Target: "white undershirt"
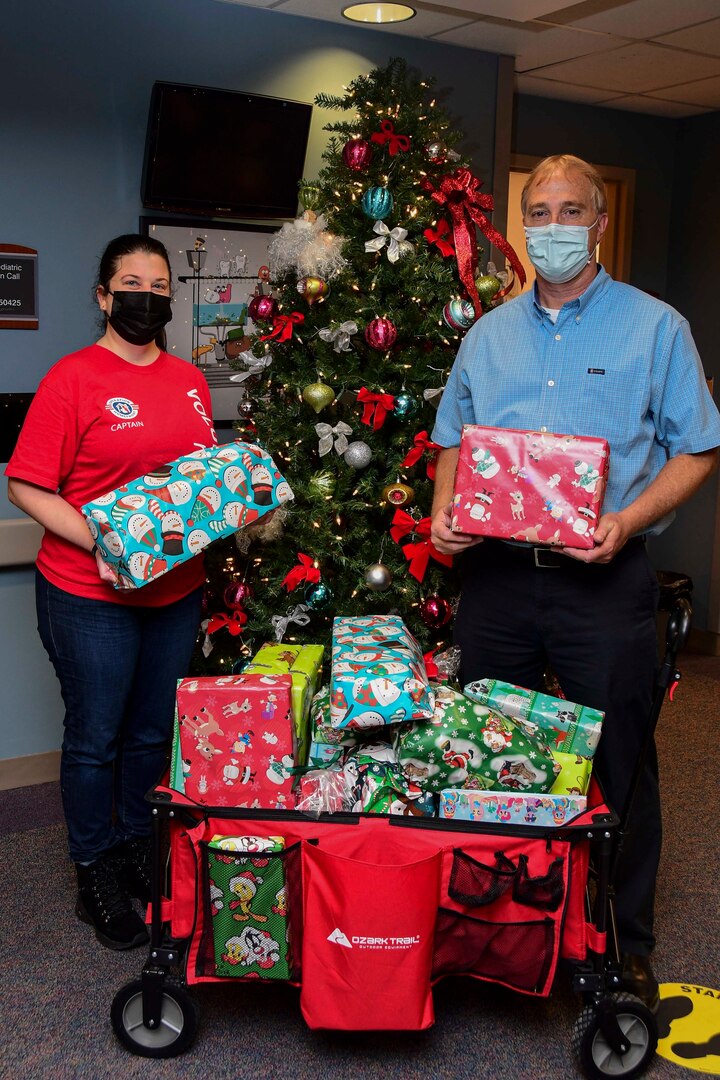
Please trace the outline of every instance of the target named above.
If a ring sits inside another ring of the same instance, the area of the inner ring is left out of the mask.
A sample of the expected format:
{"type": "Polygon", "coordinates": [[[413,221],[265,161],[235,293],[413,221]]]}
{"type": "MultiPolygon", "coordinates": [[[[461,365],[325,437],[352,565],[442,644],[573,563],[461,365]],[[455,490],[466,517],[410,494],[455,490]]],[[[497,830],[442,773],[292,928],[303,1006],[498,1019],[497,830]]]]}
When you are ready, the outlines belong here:
{"type": "Polygon", "coordinates": [[[557,319],[561,309],[554,309],[542,308],[549,316],[554,325],[557,319]]]}

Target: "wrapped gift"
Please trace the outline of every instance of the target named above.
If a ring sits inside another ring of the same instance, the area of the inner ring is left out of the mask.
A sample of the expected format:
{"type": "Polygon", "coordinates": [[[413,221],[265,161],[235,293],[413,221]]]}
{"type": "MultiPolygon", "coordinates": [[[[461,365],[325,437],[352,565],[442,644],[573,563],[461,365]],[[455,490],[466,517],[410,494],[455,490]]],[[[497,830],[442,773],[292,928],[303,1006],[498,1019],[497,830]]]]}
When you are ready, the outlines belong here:
{"type": "Polygon", "coordinates": [[[303,765],[307,762],[309,742],[308,731],[311,703],[322,677],[322,664],[324,649],[323,645],[286,645],[264,644],[250,662],[243,669],[243,673],[265,672],[291,675],[292,682],[291,697],[296,739],[296,764],[303,765]]]}
{"type": "Polygon", "coordinates": [[[609,450],[607,441],[600,438],[465,425],[462,434],[456,475],[451,528],[455,531],[526,542],[535,545],[553,545],[592,549],[595,528],[600,515],[608,468],[609,450]]]}
{"type": "Polygon", "coordinates": [[[525,732],[511,720],[447,687],[435,687],[436,706],[432,720],[399,729],[395,744],[399,762],[406,776],[425,790],[438,791],[453,787],[511,790],[531,793],[549,791],[559,770],[547,746],[538,738],[525,732]]]}
{"type": "Polygon", "coordinates": [[[331,700],[331,723],[334,728],[366,729],[430,718],[433,714],[434,697],[428,681],[422,651],[399,617],[378,615],[367,617],[334,619],[333,632],[331,700]]]}
{"type": "Polygon", "coordinates": [[[118,569],[118,588],[139,588],[196,555],[214,541],[246,526],[293,497],[293,493],[267,452],[256,445],[234,442],[195,451],[93,500],[82,507],[89,529],[105,561],[118,569]]]}
{"type": "Polygon", "coordinates": [[[503,825],[530,825],[548,827],[555,827],[566,824],[579,814],[585,811],[587,799],[583,796],[544,794],[540,796],[524,795],[507,795],[488,791],[453,789],[440,792],[439,814],[440,818],[467,820],[489,824],[497,823],[503,825]]]}
{"type": "Polygon", "coordinates": [[[435,812],[434,798],[405,776],[399,764],[394,748],[386,742],[363,745],[350,752],[343,769],[345,776],[354,779],[355,802],[352,809],[358,812],[412,816],[433,816],[435,812]]]}
{"type": "Polygon", "coordinates": [[[587,794],[591,776],[593,763],[592,759],[576,754],[569,754],[562,751],[553,750],[553,756],[559,769],[551,789],[551,794],[583,796],[587,794]]]}
{"type": "Polygon", "coordinates": [[[322,769],[343,760],[347,749],[357,746],[362,741],[362,732],[349,728],[339,729],[331,726],[330,685],[325,685],[317,692],[312,701],[310,712],[310,744],[308,754],[308,764],[322,769]]]}
{"type": "Polygon", "coordinates": [[[531,734],[539,732],[551,748],[589,758],[593,757],[600,739],[604,713],[594,709],[493,679],[485,678],[468,684],[464,689],[464,695],[512,719],[531,734]]]}
{"type": "Polygon", "coordinates": [[[290,975],[285,876],[283,859],[276,854],[284,848],[283,837],[268,838],[272,842],[259,849],[265,856],[237,856],[225,844],[211,842],[207,849],[212,927],[216,974],[236,978],[251,976],[255,978],[288,980],[290,975]]]}
{"type": "Polygon", "coordinates": [[[291,789],[294,774],[296,738],[291,712],[291,676],[287,674],[243,674],[233,676],[180,679],[177,689],[179,753],[183,768],[185,794],[199,803],[216,806],[257,806],[280,809],[292,807],[291,789]]]}

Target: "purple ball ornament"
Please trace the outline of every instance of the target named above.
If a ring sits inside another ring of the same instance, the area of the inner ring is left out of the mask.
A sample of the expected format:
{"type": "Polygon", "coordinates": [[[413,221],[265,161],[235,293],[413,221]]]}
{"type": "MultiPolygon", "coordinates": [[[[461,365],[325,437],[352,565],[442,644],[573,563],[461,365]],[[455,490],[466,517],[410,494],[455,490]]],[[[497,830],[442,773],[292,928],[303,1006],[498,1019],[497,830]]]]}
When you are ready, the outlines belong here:
{"type": "Polygon", "coordinates": [[[420,604],[419,613],[421,618],[426,626],[430,629],[438,629],[447,624],[450,620],[452,616],[452,608],[450,603],[445,599],[436,594],[432,594],[424,599],[420,604]]]}
{"type": "Polygon", "coordinates": [[[253,296],[248,305],[248,316],[254,322],[259,321],[268,322],[272,320],[277,313],[278,306],[275,298],[269,295],[262,295],[258,296],[253,296]]]}
{"type": "Polygon", "coordinates": [[[453,299],[446,304],[443,310],[443,318],[447,326],[454,330],[465,330],[472,326],[475,321],[475,311],[473,305],[470,301],[466,300],[453,299]]]}
{"type": "Polygon", "coordinates": [[[373,150],[370,142],[361,138],[356,138],[348,141],[343,148],[342,153],[342,159],[346,166],[352,170],[358,172],[362,171],[368,167],[372,160],[373,156],[373,150]]]}
{"type": "Polygon", "coordinates": [[[227,608],[231,610],[243,607],[252,596],[253,592],[252,587],[243,581],[234,581],[224,589],[223,600],[227,608]]]}
{"type": "Polygon", "coordinates": [[[388,317],[377,317],[370,322],[367,326],[364,333],[365,340],[370,347],[379,351],[387,351],[392,347],[397,338],[397,330],[393,322],[388,317]]]}

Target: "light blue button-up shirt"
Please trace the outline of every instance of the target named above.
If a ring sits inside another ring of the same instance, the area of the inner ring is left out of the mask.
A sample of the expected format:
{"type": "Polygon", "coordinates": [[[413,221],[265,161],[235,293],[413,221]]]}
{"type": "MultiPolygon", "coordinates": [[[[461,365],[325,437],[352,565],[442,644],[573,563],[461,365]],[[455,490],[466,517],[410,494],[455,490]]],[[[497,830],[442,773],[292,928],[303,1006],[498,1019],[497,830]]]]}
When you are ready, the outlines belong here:
{"type": "MultiPolygon", "coordinates": [[[[626,284],[616,282],[600,267],[594,281],[580,297],[563,305],[555,323],[539,304],[536,288],[486,314],[467,332],[456,358],[440,404],[432,439],[443,447],[458,446],[464,423],[607,438],[610,448],[609,475],[603,507],[606,512],[618,511],[631,503],[657,475],[670,456],[706,451],[720,445],[720,415],[707,388],[702,365],[686,320],[671,307],[626,284]]],[[[673,519],[670,514],[647,531],[659,534],[673,519]]]]}

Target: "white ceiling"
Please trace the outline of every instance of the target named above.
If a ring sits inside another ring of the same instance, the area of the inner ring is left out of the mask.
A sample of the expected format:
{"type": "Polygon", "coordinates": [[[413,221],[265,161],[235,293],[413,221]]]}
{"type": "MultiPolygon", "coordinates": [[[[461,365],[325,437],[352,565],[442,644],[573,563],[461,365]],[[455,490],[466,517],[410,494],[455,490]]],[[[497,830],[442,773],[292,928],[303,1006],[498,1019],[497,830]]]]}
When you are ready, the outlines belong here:
{"type": "MultiPolygon", "coordinates": [[[[408,23],[371,28],[378,33],[390,33],[431,40],[515,57],[516,89],[522,93],[670,117],[684,117],[720,110],[720,0],[482,0],[407,0],[418,12],[408,23]]],[[[351,0],[226,0],[231,3],[352,26],[340,13],[351,0]]]]}

